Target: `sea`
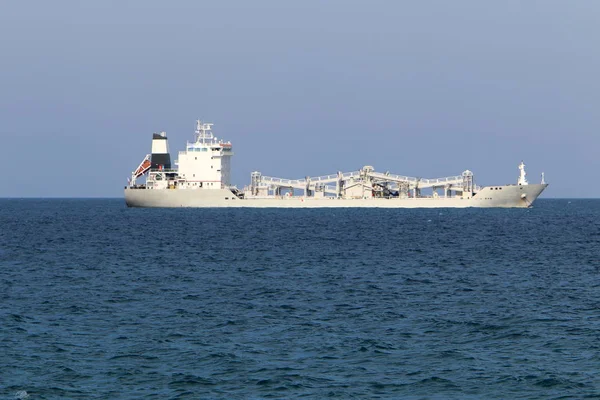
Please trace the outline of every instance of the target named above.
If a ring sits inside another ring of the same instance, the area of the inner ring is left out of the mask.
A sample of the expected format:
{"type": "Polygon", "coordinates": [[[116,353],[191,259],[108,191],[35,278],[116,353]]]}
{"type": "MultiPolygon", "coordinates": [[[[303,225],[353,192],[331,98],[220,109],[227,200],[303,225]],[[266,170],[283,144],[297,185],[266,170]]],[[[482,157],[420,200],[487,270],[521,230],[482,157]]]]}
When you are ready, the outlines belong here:
{"type": "Polygon", "coordinates": [[[0,399],[592,399],[600,399],[600,199],[541,199],[530,209],[127,209],[122,199],[0,199],[0,399]]]}

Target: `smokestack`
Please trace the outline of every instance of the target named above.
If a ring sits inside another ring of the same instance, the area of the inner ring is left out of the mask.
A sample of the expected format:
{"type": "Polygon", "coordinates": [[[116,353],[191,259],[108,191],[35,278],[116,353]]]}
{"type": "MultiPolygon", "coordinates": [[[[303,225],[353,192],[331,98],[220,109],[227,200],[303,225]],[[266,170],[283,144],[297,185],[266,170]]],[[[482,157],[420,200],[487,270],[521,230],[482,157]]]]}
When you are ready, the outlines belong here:
{"type": "Polygon", "coordinates": [[[151,169],[171,169],[171,162],[170,155],[168,149],[168,141],[165,131],[160,133],[154,133],[152,142],[151,169]]]}

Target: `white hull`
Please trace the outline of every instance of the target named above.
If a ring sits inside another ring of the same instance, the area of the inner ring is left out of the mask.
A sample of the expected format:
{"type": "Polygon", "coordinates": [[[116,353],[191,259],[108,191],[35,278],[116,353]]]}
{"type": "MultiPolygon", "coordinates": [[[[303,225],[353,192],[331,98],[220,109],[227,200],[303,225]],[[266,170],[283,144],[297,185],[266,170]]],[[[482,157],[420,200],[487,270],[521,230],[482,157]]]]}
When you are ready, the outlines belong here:
{"type": "Polygon", "coordinates": [[[220,208],[224,207],[245,208],[453,208],[484,207],[525,208],[530,207],[547,186],[547,184],[530,184],[528,185],[508,185],[482,188],[477,194],[469,198],[454,197],[446,198],[442,197],[432,198],[389,198],[345,199],[305,197],[278,197],[239,199],[231,191],[224,189],[201,190],[173,189],[143,189],[125,188],[125,200],[128,207],[148,207],[171,208],[185,207],[202,208],[220,208]]]}

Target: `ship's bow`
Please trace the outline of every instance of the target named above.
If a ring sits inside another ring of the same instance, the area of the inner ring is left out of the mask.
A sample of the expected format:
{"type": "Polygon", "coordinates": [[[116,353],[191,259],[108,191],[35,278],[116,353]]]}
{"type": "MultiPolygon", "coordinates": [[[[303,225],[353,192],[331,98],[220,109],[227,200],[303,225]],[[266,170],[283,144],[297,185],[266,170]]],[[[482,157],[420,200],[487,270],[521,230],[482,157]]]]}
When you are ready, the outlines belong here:
{"type": "Polygon", "coordinates": [[[523,188],[520,196],[521,200],[525,205],[525,207],[531,207],[536,199],[537,199],[546,188],[549,185],[544,183],[542,184],[531,184],[520,186],[523,188]]]}

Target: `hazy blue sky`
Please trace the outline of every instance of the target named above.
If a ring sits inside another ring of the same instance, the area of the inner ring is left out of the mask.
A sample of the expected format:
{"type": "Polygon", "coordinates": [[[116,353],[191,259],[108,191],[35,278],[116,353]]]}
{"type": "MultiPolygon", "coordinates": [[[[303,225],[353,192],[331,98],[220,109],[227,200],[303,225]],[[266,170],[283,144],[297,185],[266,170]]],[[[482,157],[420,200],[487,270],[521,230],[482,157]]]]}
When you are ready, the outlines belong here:
{"type": "Polygon", "coordinates": [[[478,185],[516,183],[518,162],[526,160],[530,181],[538,181],[542,170],[551,185],[544,197],[600,197],[598,178],[600,171],[600,1],[345,1],[21,1],[0,1],[0,139],[4,173],[0,175],[0,197],[40,196],[121,197],[126,178],[150,150],[151,132],[167,130],[173,159],[192,135],[196,118],[214,122],[216,134],[234,143],[233,180],[239,187],[248,183],[251,170],[259,170],[267,175],[293,178],[355,170],[368,163],[378,170],[423,177],[457,175],[467,168],[473,170],[478,185]]]}

